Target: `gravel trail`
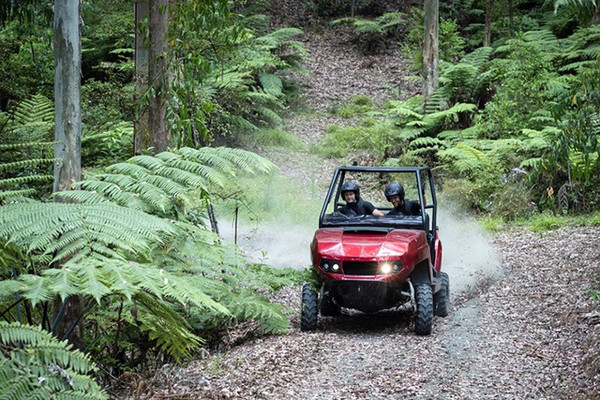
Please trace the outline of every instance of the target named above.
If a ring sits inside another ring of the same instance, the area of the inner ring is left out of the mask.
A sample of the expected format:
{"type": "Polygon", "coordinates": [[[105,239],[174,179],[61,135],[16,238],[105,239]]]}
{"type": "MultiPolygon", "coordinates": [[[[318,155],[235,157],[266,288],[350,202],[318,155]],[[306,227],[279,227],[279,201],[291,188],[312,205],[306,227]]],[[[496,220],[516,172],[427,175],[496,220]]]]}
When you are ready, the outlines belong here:
{"type": "Polygon", "coordinates": [[[597,339],[600,317],[588,294],[589,283],[598,269],[600,229],[568,227],[540,235],[524,230],[515,230],[495,235],[492,244],[500,256],[504,275],[468,293],[454,293],[451,314],[445,318],[435,317],[432,335],[423,337],[417,336],[412,331],[410,310],[320,319],[319,331],[311,333],[299,332],[299,288],[289,288],[276,298],[296,310],[292,331],[287,335],[257,338],[223,353],[192,362],[184,367],[165,366],[145,383],[149,386],[140,398],[165,399],[390,399],[512,399],[516,400],[535,399],[596,399],[600,397],[600,380],[590,361],[598,352],[597,339]]]}

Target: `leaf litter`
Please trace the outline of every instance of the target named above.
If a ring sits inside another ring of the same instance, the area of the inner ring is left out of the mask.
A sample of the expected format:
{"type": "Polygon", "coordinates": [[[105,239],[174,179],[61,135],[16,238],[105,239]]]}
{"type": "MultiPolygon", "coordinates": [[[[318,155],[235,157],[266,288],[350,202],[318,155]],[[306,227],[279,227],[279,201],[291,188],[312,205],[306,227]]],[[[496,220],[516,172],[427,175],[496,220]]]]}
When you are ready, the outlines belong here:
{"type": "Polygon", "coordinates": [[[515,229],[494,235],[492,244],[501,257],[505,275],[467,296],[456,297],[450,315],[445,318],[435,318],[431,336],[420,337],[413,334],[411,310],[390,311],[369,315],[345,315],[335,318],[321,318],[319,331],[300,333],[298,320],[300,295],[300,287],[287,288],[277,293],[273,300],[295,309],[297,313],[291,319],[292,329],[287,335],[258,337],[183,366],[165,365],[146,380],[145,390],[130,398],[151,399],[445,399],[594,399],[600,396],[599,364],[600,348],[598,343],[600,312],[590,296],[590,282],[596,282],[600,255],[600,228],[567,227],[540,235],[523,229],[515,229]]]}

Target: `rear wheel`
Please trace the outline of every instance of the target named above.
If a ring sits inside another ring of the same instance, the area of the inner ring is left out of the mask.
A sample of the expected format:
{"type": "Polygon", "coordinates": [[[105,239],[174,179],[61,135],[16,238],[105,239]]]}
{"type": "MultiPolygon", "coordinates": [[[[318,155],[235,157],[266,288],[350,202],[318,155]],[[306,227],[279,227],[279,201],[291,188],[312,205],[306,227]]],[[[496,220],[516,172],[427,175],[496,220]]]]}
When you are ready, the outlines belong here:
{"type": "Polygon", "coordinates": [[[415,333],[418,335],[426,335],[430,334],[432,330],[433,314],[433,294],[431,285],[427,283],[428,284],[420,284],[415,287],[415,300],[416,304],[415,327],[415,333]]]}
{"type": "Polygon", "coordinates": [[[310,331],[315,330],[317,326],[318,310],[318,296],[316,291],[312,287],[310,283],[305,283],[302,288],[301,313],[301,331],[310,331]]]}
{"type": "Polygon", "coordinates": [[[446,273],[442,272],[440,276],[442,284],[440,290],[434,294],[434,315],[444,317],[448,315],[450,304],[449,276],[446,273]]]}

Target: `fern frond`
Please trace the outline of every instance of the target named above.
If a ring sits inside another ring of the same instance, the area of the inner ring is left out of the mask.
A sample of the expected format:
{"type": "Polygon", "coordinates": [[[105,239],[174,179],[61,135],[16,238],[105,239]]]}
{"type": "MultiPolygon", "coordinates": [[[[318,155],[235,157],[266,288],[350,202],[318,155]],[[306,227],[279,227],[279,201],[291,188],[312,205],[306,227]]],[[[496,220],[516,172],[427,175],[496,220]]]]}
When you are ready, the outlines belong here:
{"type": "Polygon", "coordinates": [[[39,158],[37,159],[33,159],[17,161],[4,163],[0,163],[0,171],[17,169],[23,167],[32,167],[37,166],[41,164],[51,164],[56,160],[53,158],[39,158]]]}
{"type": "Polygon", "coordinates": [[[460,173],[470,172],[484,167],[489,164],[489,160],[485,153],[473,147],[460,143],[454,147],[443,150],[438,153],[444,159],[451,163],[460,173]]]}
{"type": "Polygon", "coordinates": [[[4,350],[0,355],[0,383],[2,387],[3,398],[40,398],[81,398],[97,400],[108,398],[106,394],[88,374],[97,370],[88,356],[77,350],[73,350],[66,342],[60,342],[48,332],[42,331],[39,327],[0,321],[0,342],[4,350]]]}
{"type": "Polygon", "coordinates": [[[436,147],[443,146],[445,142],[437,138],[431,137],[422,137],[416,139],[412,141],[411,142],[409,147],[413,148],[422,147],[436,147]]]}
{"type": "Polygon", "coordinates": [[[21,126],[39,122],[45,122],[50,123],[54,121],[54,107],[51,101],[43,95],[37,94],[28,99],[21,101],[14,111],[14,119],[16,124],[21,126]]]}
{"type": "Polygon", "coordinates": [[[231,309],[236,319],[243,321],[252,320],[259,322],[262,330],[268,333],[280,334],[288,331],[290,326],[289,321],[283,312],[283,306],[271,303],[263,297],[255,294],[249,291],[243,291],[228,298],[225,304],[231,309]]]}
{"type": "Polygon", "coordinates": [[[390,101],[389,103],[391,107],[389,110],[390,114],[395,115],[410,117],[418,119],[422,119],[423,115],[414,111],[413,109],[407,106],[404,102],[398,101],[390,101]]]}
{"type": "Polygon", "coordinates": [[[151,339],[156,341],[158,346],[177,359],[190,356],[192,350],[197,349],[204,340],[190,332],[190,326],[184,318],[176,313],[164,302],[156,299],[141,291],[135,298],[135,302],[143,312],[139,313],[141,326],[142,331],[148,331],[151,339]]]}
{"type": "MultiPolygon", "coordinates": [[[[106,248],[107,253],[114,253],[113,248],[129,252],[144,253],[150,249],[149,243],[160,243],[164,234],[170,235],[174,233],[172,226],[168,222],[152,216],[112,204],[91,204],[87,205],[50,203],[20,203],[0,207],[0,236],[26,248],[30,252],[47,250],[48,246],[62,235],[73,233],[87,240],[88,244],[85,248],[92,251],[92,244],[106,248]]],[[[66,258],[65,249],[57,249],[56,260],[66,258]]]]}
{"type": "Polygon", "coordinates": [[[31,176],[16,177],[5,179],[0,179],[0,188],[36,182],[51,182],[55,178],[51,175],[29,175],[31,176]]]}
{"type": "Polygon", "coordinates": [[[527,167],[532,168],[536,168],[542,164],[543,163],[543,159],[539,157],[534,157],[536,158],[531,158],[523,160],[520,164],[520,167],[525,168],[527,167]]]}
{"type": "Polygon", "coordinates": [[[421,135],[427,131],[427,128],[403,128],[396,135],[394,135],[403,140],[411,140],[421,135]]]}
{"type": "Polygon", "coordinates": [[[275,126],[281,124],[282,120],[280,116],[276,112],[271,109],[267,107],[257,107],[256,110],[257,112],[268,120],[271,124],[275,126]]]}
{"type": "Polygon", "coordinates": [[[493,52],[493,47],[480,47],[469,53],[464,56],[461,61],[463,63],[468,64],[480,69],[484,63],[488,61],[493,52]]]}
{"type": "Polygon", "coordinates": [[[282,95],[283,85],[281,78],[274,74],[268,73],[260,73],[258,77],[261,84],[264,90],[268,93],[272,95],[277,97],[282,95]]]}

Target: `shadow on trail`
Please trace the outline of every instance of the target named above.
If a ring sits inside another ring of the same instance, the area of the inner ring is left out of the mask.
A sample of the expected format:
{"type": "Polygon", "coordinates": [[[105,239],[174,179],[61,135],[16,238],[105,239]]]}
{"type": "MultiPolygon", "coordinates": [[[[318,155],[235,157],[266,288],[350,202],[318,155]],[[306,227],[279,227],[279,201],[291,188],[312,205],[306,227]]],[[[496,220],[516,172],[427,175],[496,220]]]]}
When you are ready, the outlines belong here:
{"type": "Polygon", "coordinates": [[[318,331],[340,334],[354,334],[358,333],[375,334],[404,333],[404,332],[411,333],[414,327],[413,322],[414,318],[414,314],[411,307],[399,308],[372,313],[363,313],[352,310],[344,310],[341,316],[329,317],[320,317],[318,331]]]}

